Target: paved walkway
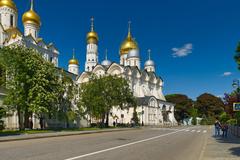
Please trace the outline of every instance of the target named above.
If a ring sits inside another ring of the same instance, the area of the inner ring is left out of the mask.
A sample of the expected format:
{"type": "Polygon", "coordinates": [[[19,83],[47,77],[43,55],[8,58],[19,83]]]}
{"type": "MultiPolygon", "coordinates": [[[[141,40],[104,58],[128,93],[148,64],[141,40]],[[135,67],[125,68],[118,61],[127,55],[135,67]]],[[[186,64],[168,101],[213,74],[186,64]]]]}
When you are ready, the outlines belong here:
{"type": "Polygon", "coordinates": [[[84,134],[100,133],[105,132],[109,132],[122,131],[138,129],[140,128],[117,128],[115,129],[102,129],[98,130],[84,131],[63,131],[55,132],[45,133],[27,134],[16,135],[4,136],[0,136],[0,142],[12,141],[23,140],[33,139],[46,138],[52,137],[67,136],[77,135],[84,134]]]}
{"type": "MultiPolygon", "coordinates": [[[[227,138],[217,137],[213,137],[213,132],[208,135],[207,139],[203,152],[202,160],[239,160],[240,158],[240,138],[237,138],[230,134],[229,134],[227,138]]],[[[214,131],[212,126],[210,130],[214,131]]]]}

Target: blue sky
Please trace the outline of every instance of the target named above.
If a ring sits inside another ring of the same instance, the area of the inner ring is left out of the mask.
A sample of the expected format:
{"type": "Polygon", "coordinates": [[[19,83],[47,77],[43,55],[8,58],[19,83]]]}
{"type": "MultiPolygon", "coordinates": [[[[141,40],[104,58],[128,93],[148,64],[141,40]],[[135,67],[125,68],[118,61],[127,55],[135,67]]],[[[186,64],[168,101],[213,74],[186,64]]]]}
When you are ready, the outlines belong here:
{"type": "MultiPolygon", "coordinates": [[[[99,37],[99,52],[100,60],[104,59],[104,54],[106,47],[108,50],[108,57],[113,61],[119,62],[119,46],[126,36],[128,21],[132,20],[132,33],[139,45],[141,54],[142,65],[147,58],[147,51],[150,47],[152,51],[152,58],[157,65],[156,71],[164,80],[165,85],[164,90],[164,94],[177,93],[182,93],[194,98],[203,93],[208,92],[218,96],[223,94],[232,90],[231,84],[233,79],[238,78],[240,74],[233,59],[235,49],[237,43],[240,39],[240,12],[239,8],[240,4],[240,0],[150,0],[146,1],[128,0],[123,0],[119,1],[115,0],[74,0],[70,1],[60,0],[35,0],[35,9],[41,17],[42,23],[40,36],[44,38],[46,42],[53,42],[61,53],[59,59],[61,67],[67,68],[67,64],[72,55],[72,48],[75,48],[77,57],[80,63],[80,70],[83,71],[85,59],[86,45],[85,37],[90,28],[90,20],[91,16],[95,16],[95,29],[98,33],[99,37]],[[224,72],[232,72],[227,73],[223,76],[224,72]]],[[[14,0],[19,10],[19,26],[22,30],[21,15],[30,7],[29,0],[14,0]]]]}

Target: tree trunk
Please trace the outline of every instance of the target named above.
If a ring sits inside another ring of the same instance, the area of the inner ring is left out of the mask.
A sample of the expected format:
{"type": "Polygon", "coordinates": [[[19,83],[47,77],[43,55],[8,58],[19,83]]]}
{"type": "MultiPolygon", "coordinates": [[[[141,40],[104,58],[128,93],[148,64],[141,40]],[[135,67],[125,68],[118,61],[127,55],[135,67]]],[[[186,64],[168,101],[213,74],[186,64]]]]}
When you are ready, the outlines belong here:
{"type": "Polygon", "coordinates": [[[25,109],[24,116],[24,128],[30,128],[29,124],[29,120],[30,114],[27,110],[28,109],[25,109]]]}
{"type": "Polygon", "coordinates": [[[109,127],[109,112],[107,112],[106,115],[106,127],[109,127]]]}
{"type": "Polygon", "coordinates": [[[23,120],[23,115],[22,117],[23,114],[20,109],[20,107],[17,107],[18,120],[19,130],[21,131],[25,129],[24,127],[23,120]]]}
{"type": "Polygon", "coordinates": [[[105,114],[102,114],[102,118],[100,127],[103,128],[104,127],[105,119],[105,114]]]}

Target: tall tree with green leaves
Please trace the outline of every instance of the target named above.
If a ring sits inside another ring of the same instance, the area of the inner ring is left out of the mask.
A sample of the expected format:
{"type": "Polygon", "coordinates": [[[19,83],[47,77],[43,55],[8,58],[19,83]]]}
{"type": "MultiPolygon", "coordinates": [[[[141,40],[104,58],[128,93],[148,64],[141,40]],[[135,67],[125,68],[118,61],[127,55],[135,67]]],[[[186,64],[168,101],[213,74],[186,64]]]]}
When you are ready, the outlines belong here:
{"type": "Polygon", "coordinates": [[[88,114],[93,117],[101,120],[103,124],[105,119],[106,126],[110,125],[109,124],[109,114],[112,108],[114,107],[118,107],[121,109],[127,109],[131,107],[136,107],[136,101],[126,79],[122,78],[123,77],[113,76],[109,75],[109,76],[100,77],[92,76],[92,77],[89,82],[85,83],[86,84],[81,84],[80,91],[79,107],[84,107],[87,113],[88,114]]]}
{"type": "Polygon", "coordinates": [[[165,96],[167,101],[170,102],[174,103],[175,105],[175,117],[177,121],[181,121],[185,118],[187,118],[191,116],[191,110],[193,107],[193,103],[192,98],[191,100],[188,96],[181,94],[170,94],[165,96]]]}
{"type": "Polygon", "coordinates": [[[13,46],[9,47],[5,47],[0,50],[0,63],[6,71],[7,78],[6,82],[6,86],[8,91],[4,103],[9,106],[10,106],[17,111],[19,119],[19,127],[22,131],[28,124],[29,115],[30,117],[34,113],[39,116],[41,116],[44,114],[49,114],[56,106],[57,99],[61,86],[59,82],[59,77],[56,68],[51,63],[44,60],[41,55],[32,49],[29,49],[22,46],[13,46]]]}
{"type": "MultiPolygon", "coordinates": [[[[76,96],[75,96],[77,92],[76,89],[77,88],[74,83],[71,77],[66,74],[62,69],[59,74],[60,75],[60,79],[61,87],[59,91],[58,100],[58,107],[56,111],[54,112],[52,112],[52,114],[57,113],[57,115],[56,115],[59,120],[65,121],[66,125],[66,128],[69,128],[69,123],[76,119],[77,114],[74,108],[73,104],[77,103],[75,101],[76,96]]],[[[54,114],[53,116],[55,116],[54,114]]]]}
{"type": "Polygon", "coordinates": [[[219,116],[224,110],[224,105],[223,101],[219,98],[213,95],[208,93],[205,93],[197,97],[196,103],[196,107],[198,110],[198,114],[199,112],[200,116],[214,119],[215,118],[219,116]]]}

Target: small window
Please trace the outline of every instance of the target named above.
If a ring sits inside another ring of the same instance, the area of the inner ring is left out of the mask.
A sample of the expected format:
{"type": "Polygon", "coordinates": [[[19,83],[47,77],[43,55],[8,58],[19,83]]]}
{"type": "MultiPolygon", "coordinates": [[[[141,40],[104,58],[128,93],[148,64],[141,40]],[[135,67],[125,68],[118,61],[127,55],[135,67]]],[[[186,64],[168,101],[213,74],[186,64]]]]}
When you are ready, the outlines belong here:
{"type": "Polygon", "coordinates": [[[10,18],[10,26],[13,27],[13,15],[11,15],[10,18]]]}
{"type": "Polygon", "coordinates": [[[92,71],[94,68],[94,66],[92,66],[92,71]]]}
{"type": "Polygon", "coordinates": [[[87,68],[88,72],[89,70],[89,65],[87,68]]]}
{"type": "Polygon", "coordinates": [[[94,61],[94,59],[91,60],[94,61]]]}
{"type": "Polygon", "coordinates": [[[50,62],[54,61],[53,60],[53,57],[50,57],[50,62]]]}

